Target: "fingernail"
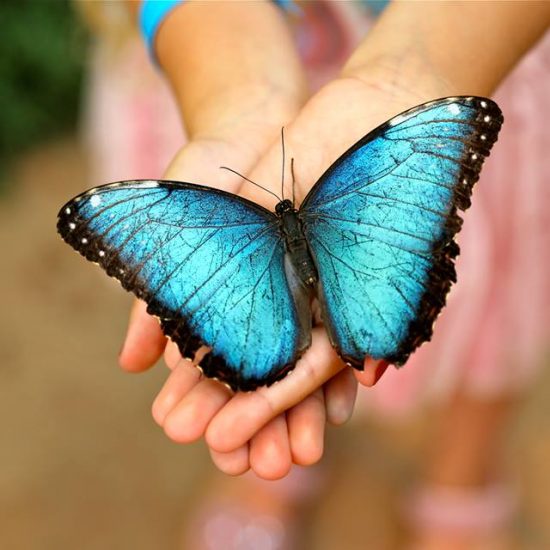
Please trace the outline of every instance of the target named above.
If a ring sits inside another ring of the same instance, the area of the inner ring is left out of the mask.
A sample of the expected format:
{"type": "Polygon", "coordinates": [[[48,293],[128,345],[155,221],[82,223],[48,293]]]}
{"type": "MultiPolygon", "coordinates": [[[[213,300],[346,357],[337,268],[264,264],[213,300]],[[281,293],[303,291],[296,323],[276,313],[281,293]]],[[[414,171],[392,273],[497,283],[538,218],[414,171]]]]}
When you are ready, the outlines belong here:
{"type": "Polygon", "coordinates": [[[386,370],[388,368],[389,364],[387,361],[383,360],[381,361],[380,361],[376,369],[373,384],[374,385],[377,383],[382,376],[386,370]]]}

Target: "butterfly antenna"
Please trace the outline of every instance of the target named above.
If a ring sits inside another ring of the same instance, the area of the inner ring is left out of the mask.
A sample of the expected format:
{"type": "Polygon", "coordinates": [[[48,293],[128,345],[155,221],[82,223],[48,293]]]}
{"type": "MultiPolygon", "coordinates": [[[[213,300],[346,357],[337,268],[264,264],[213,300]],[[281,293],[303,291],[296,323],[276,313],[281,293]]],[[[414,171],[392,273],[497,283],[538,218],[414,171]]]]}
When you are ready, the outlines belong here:
{"type": "Polygon", "coordinates": [[[273,196],[280,202],[281,198],[279,197],[274,193],[268,189],[253,181],[236,171],[228,167],[224,166],[221,166],[218,168],[227,170],[237,175],[246,181],[260,188],[273,196]]]}
{"type": "Polygon", "coordinates": [[[282,173],[281,190],[281,194],[283,201],[284,199],[284,190],[285,168],[285,152],[284,131],[284,127],[282,127],[281,130],[282,155],[282,173]]]}
{"type": "Polygon", "coordinates": [[[294,208],[295,202],[295,182],[294,163],[294,158],[291,158],[290,166],[292,178],[292,204],[294,208]]]}

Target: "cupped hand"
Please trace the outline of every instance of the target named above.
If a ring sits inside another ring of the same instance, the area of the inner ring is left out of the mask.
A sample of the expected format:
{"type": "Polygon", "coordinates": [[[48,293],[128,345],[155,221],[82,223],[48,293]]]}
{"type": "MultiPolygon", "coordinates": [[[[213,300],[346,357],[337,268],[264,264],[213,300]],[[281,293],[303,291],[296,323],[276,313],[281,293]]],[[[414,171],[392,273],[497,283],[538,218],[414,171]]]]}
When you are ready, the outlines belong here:
{"type": "MultiPolygon", "coordinates": [[[[252,468],[259,477],[274,479],[284,476],[293,462],[304,465],[315,463],[322,455],[326,420],[335,424],[345,422],[352,412],[357,382],[371,387],[380,377],[388,365],[366,358],[362,372],[345,367],[332,348],[322,326],[313,329],[312,344],[290,375],[274,385],[251,392],[234,394],[220,383],[203,377],[191,363],[182,359],[174,344],[166,346],[165,359],[172,372],[153,405],[153,416],[171,439],[180,442],[190,442],[205,436],[214,463],[224,472],[235,475],[252,468]]],[[[430,91],[418,95],[396,86],[379,74],[373,74],[371,78],[343,78],[333,81],[313,96],[286,128],[285,137],[288,158],[295,158],[296,196],[298,204],[328,166],[363,135],[398,112],[434,97],[430,91]]],[[[259,154],[262,148],[239,147],[239,136],[232,142],[194,142],[185,148],[167,172],[167,178],[203,183],[218,182],[226,189],[240,194],[267,207],[274,208],[275,198],[231,173],[220,173],[216,168],[222,164],[228,165],[276,193],[280,193],[281,147],[273,127],[265,139],[265,154],[259,154]]],[[[156,322],[148,317],[142,304],[136,304],[120,362],[126,369],[136,371],[146,368],[157,358],[164,346],[164,339],[156,322]]],[[[286,182],[291,181],[288,164],[286,182]]],[[[285,195],[290,197],[291,190],[287,187],[285,195]]]]}
{"type": "MultiPolygon", "coordinates": [[[[276,402],[264,406],[262,419],[253,417],[253,422],[243,428],[239,441],[245,441],[227,453],[220,453],[211,447],[212,458],[222,470],[234,474],[244,472],[252,462],[257,473],[263,477],[281,477],[290,465],[290,460],[302,464],[311,464],[321,456],[325,422],[327,418],[335,424],[343,423],[349,416],[355,399],[356,382],[348,371],[330,381],[323,390],[317,382],[311,395],[306,394],[309,387],[306,383],[299,399],[293,396],[296,406],[291,408],[281,386],[276,402]]],[[[153,406],[153,416],[173,440],[180,442],[190,442],[203,436],[211,420],[232,397],[231,391],[218,382],[202,378],[199,371],[189,362],[182,359],[175,344],[169,343],[165,353],[166,363],[173,371],[153,406]]],[[[258,160],[262,150],[268,150],[272,142],[279,139],[281,126],[265,125],[255,128],[254,139],[248,141],[238,136],[251,135],[236,127],[234,143],[225,138],[201,137],[193,140],[181,150],[165,174],[166,179],[203,183],[237,193],[243,184],[242,178],[230,172],[218,170],[220,165],[227,165],[247,174],[258,160]]],[[[165,350],[166,340],[156,319],[148,315],[144,302],[136,301],[132,310],[127,337],[120,355],[120,364],[127,371],[140,372],[152,366],[165,350]]],[[[328,349],[334,372],[342,366],[330,348],[328,349]]],[[[263,203],[266,193],[260,190],[253,200],[263,203]]],[[[280,174],[280,157],[278,169],[280,174]]]]}

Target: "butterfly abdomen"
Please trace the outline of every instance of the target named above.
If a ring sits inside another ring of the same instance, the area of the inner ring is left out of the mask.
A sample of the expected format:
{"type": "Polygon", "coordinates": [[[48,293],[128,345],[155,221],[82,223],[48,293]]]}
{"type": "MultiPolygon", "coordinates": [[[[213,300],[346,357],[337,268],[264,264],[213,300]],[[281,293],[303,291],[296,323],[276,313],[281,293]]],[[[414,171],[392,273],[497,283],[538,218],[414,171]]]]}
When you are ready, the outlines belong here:
{"type": "Polygon", "coordinates": [[[307,286],[313,286],[318,280],[318,274],[312,259],[297,211],[292,208],[281,208],[278,213],[281,221],[281,228],[284,236],[287,254],[300,280],[307,286]]]}

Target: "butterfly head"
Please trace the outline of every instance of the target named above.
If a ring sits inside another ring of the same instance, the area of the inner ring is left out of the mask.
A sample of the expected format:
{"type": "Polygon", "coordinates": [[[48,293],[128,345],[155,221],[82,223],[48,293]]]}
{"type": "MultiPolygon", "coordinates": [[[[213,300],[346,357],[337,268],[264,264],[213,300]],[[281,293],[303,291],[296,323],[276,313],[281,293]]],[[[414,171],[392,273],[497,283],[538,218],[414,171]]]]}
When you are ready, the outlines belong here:
{"type": "Polygon", "coordinates": [[[276,214],[279,216],[287,212],[293,211],[295,210],[292,201],[286,199],[281,201],[276,205],[275,210],[276,214]]]}

